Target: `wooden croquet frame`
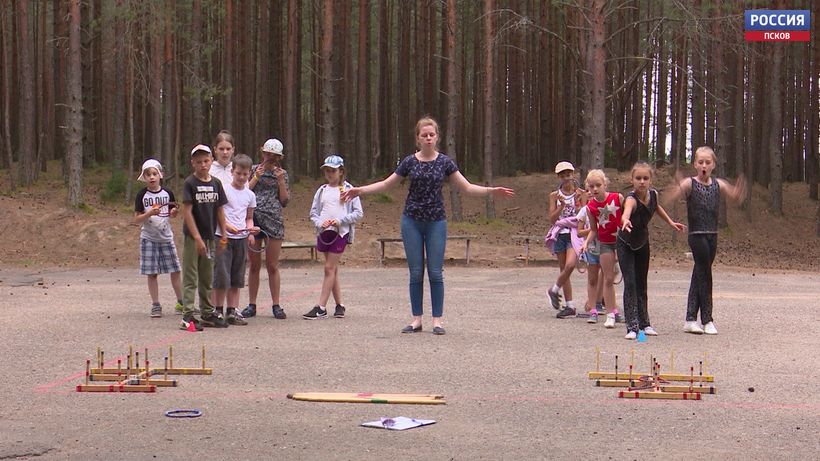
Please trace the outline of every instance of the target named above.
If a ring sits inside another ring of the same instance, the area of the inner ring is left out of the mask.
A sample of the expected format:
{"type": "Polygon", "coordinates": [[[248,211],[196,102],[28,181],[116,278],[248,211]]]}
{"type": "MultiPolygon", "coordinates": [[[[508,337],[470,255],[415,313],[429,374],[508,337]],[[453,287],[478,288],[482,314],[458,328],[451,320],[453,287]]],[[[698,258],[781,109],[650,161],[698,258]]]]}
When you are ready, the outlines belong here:
{"type": "Polygon", "coordinates": [[[121,360],[117,359],[117,368],[105,367],[104,352],[98,346],[97,351],[97,368],[91,368],[91,359],[86,360],[86,366],[85,383],[76,386],[76,392],[92,392],[115,393],[131,392],[146,393],[155,393],[158,387],[178,387],[178,381],[174,379],[168,379],[168,375],[212,375],[213,369],[205,367],[205,346],[202,345],[201,368],[174,368],[173,363],[173,346],[169,346],[169,353],[164,359],[164,368],[152,368],[148,359],[148,348],[145,349],[144,362],[142,366],[140,365],[139,352],[135,353],[130,345],[124,368],[121,360]],[[93,382],[105,382],[111,384],[90,384],[93,382]],[[163,378],[153,378],[159,375],[163,378]]]}
{"type": "MultiPolygon", "coordinates": [[[[699,373],[695,375],[694,366],[690,367],[690,374],[674,373],[660,373],[660,366],[655,357],[651,357],[650,373],[637,373],[633,372],[634,364],[634,350],[631,351],[631,357],[627,372],[619,371],[618,360],[619,356],[615,354],[615,370],[611,372],[600,370],[600,349],[596,347],[596,370],[588,372],[588,379],[595,379],[595,387],[622,387],[627,389],[618,392],[618,398],[637,399],[692,400],[701,400],[703,394],[717,394],[716,386],[704,386],[705,382],[714,382],[714,376],[703,374],[703,368],[707,357],[704,352],[704,360],[699,362],[699,373]],[[671,384],[670,381],[679,381],[688,382],[688,385],[671,384]]],[[[674,368],[674,351],[670,355],[670,364],[674,368]]]]}
{"type": "Polygon", "coordinates": [[[400,394],[378,393],[334,393],[312,392],[305,392],[301,393],[294,393],[286,395],[289,399],[296,400],[316,402],[359,403],[400,404],[427,404],[431,405],[440,404],[446,404],[443,395],[437,394],[400,394]]]}

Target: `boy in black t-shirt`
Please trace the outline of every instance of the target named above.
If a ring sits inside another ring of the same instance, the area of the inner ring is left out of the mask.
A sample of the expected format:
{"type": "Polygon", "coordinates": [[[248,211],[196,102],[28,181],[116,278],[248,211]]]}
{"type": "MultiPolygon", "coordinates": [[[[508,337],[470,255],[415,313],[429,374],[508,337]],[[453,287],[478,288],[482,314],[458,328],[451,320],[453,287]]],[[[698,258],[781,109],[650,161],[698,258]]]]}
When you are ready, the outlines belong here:
{"type": "Polygon", "coordinates": [[[183,232],[184,236],[183,259],[183,318],[179,329],[190,330],[192,325],[199,332],[204,327],[228,327],[225,319],[216,312],[211,302],[211,293],[213,276],[214,236],[218,224],[221,228],[233,233],[238,232],[235,227],[226,223],[223,207],[227,202],[227,197],[219,180],[210,176],[209,172],[213,159],[211,150],[208,146],[200,144],[193,148],[191,155],[192,175],[186,178],[183,187],[183,232]],[[197,290],[199,294],[201,320],[196,318],[193,313],[197,290]]]}

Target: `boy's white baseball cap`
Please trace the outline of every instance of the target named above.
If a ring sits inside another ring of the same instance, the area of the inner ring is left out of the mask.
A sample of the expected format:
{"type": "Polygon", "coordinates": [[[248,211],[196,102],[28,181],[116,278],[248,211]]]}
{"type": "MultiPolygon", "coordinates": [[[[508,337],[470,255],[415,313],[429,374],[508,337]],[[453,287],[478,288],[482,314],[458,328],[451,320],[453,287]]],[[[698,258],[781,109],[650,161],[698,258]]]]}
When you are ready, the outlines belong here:
{"type": "Polygon", "coordinates": [[[212,152],[210,148],[206,145],[202,144],[199,144],[193,148],[191,152],[192,157],[197,154],[196,153],[201,151],[206,152],[212,155],[212,152]]]}
{"type": "Polygon", "coordinates": [[[163,170],[160,162],[154,159],[148,159],[142,164],[140,176],[137,179],[138,181],[147,182],[145,178],[145,170],[149,168],[156,168],[159,173],[159,178],[162,179],[163,177],[163,170]]]}
{"type": "Polygon", "coordinates": [[[561,161],[556,165],[555,169],[555,173],[557,174],[563,171],[567,170],[574,171],[575,169],[573,165],[570,162],[566,161],[561,161]]]}
{"type": "Polygon", "coordinates": [[[262,151],[265,152],[274,154],[279,155],[283,155],[283,146],[282,142],[275,138],[271,138],[266,141],[262,147],[262,151]]]}

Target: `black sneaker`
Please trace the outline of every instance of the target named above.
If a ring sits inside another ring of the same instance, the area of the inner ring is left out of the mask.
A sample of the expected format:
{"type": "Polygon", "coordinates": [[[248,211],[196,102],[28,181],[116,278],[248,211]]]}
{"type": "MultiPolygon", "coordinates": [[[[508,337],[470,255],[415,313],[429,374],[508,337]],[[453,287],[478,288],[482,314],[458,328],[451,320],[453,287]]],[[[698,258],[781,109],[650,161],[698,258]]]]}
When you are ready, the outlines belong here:
{"type": "Polygon", "coordinates": [[[203,327],[202,322],[191,314],[187,314],[189,315],[184,315],[180,324],[180,330],[189,330],[191,325],[193,325],[196,331],[202,331],[203,327]]]}
{"type": "Polygon", "coordinates": [[[550,301],[553,308],[557,310],[559,310],[561,306],[560,307],[562,299],[562,298],[559,292],[554,292],[550,289],[547,290],[548,297],[550,301]]]}
{"type": "Polygon", "coordinates": [[[241,312],[241,316],[244,318],[248,318],[256,316],[256,305],[254,304],[248,304],[248,306],[241,312]]]}
{"type": "Polygon", "coordinates": [[[327,316],[327,311],[320,308],[320,306],[316,305],[307,313],[302,315],[304,319],[312,320],[324,318],[327,316]]]}
{"type": "Polygon", "coordinates": [[[564,306],[562,310],[560,310],[556,316],[557,318],[561,319],[565,318],[574,317],[576,316],[576,310],[573,308],[566,306],[564,306]]]}
{"type": "Polygon", "coordinates": [[[235,325],[244,326],[248,324],[236,311],[236,309],[232,308],[228,308],[227,313],[226,320],[229,325],[235,325]]]}
{"type": "Polygon", "coordinates": [[[150,317],[153,318],[158,318],[162,317],[162,308],[160,304],[156,303],[157,304],[152,304],[150,317]]]}
{"type": "Polygon", "coordinates": [[[345,308],[342,304],[337,304],[335,308],[335,313],[334,311],[333,317],[338,318],[344,318],[345,316],[345,308]]]}
{"type": "Polygon", "coordinates": [[[202,326],[210,328],[223,328],[228,327],[228,324],[223,317],[215,311],[209,314],[204,314],[201,316],[202,326]]]}
{"type": "Polygon", "coordinates": [[[286,315],[284,311],[279,304],[275,304],[272,306],[272,310],[273,316],[277,319],[286,319],[286,315]]]}

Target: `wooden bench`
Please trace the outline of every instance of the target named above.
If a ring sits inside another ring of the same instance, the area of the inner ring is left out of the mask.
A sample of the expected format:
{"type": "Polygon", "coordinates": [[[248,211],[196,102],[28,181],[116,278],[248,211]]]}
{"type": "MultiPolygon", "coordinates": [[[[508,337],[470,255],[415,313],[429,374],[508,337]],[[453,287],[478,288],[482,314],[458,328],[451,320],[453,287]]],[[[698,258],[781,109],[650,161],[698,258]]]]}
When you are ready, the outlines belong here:
{"type": "Polygon", "coordinates": [[[543,242],[544,236],[530,235],[512,235],[513,239],[518,242],[523,242],[525,250],[524,260],[525,262],[525,266],[528,265],[529,258],[529,246],[531,241],[536,242],[543,242]]]}
{"type": "Polygon", "coordinates": [[[316,243],[291,242],[285,241],[281,245],[282,250],[291,249],[310,249],[310,254],[311,260],[317,260],[318,258],[316,247],[316,243]]]}
{"type": "MultiPolygon", "coordinates": [[[[448,235],[446,240],[462,240],[466,241],[466,255],[465,253],[466,264],[469,265],[470,261],[470,244],[471,240],[477,237],[474,235],[448,235]]],[[[380,243],[381,254],[380,252],[380,263],[384,265],[385,255],[385,244],[393,242],[396,243],[404,243],[401,237],[384,237],[375,239],[380,243]]]]}

